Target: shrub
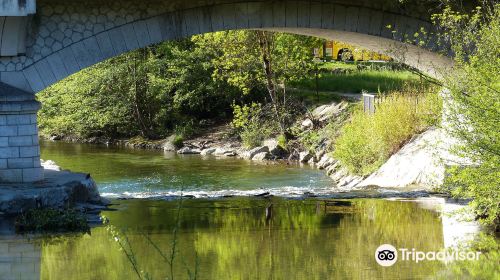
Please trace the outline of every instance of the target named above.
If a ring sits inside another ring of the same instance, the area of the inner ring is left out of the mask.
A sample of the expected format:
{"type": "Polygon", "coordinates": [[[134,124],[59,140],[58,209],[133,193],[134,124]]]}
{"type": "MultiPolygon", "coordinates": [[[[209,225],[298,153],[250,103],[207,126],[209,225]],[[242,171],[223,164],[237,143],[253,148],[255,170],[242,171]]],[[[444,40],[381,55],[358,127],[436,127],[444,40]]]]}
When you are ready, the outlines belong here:
{"type": "Polygon", "coordinates": [[[379,168],[389,157],[400,149],[412,136],[421,132],[431,126],[439,123],[442,103],[438,94],[430,89],[427,93],[419,95],[417,88],[406,88],[404,92],[393,92],[382,98],[376,108],[376,112],[372,115],[364,113],[360,103],[354,111],[350,121],[342,127],[340,135],[335,142],[334,156],[352,173],[359,175],[367,175],[379,168]]]}
{"type": "Polygon", "coordinates": [[[233,128],[236,130],[240,137],[244,146],[250,148],[261,146],[264,140],[273,136],[278,131],[278,124],[275,118],[267,114],[273,109],[261,107],[263,106],[259,103],[251,103],[253,104],[240,106],[233,104],[233,113],[234,115],[232,123],[233,128]]]}
{"type": "Polygon", "coordinates": [[[86,231],[89,229],[85,215],[75,210],[70,209],[66,210],[60,210],[48,208],[46,209],[32,209],[25,212],[18,216],[15,221],[15,227],[17,232],[50,232],[73,231],[86,231]]]}

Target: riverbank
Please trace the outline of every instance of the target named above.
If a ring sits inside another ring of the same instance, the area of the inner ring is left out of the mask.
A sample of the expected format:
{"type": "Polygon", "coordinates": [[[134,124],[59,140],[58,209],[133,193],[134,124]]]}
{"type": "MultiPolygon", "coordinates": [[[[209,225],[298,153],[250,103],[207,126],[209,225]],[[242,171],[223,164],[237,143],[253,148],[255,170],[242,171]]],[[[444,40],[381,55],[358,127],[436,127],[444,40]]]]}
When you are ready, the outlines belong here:
{"type": "Polygon", "coordinates": [[[157,150],[167,152],[174,152],[184,155],[199,155],[203,157],[242,158],[247,160],[267,162],[280,161],[286,163],[295,163],[306,164],[325,171],[334,183],[334,189],[338,191],[349,191],[372,187],[393,188],[397,190],[410,189],[429,191],[435,191],[443,181],[446,162],[442,161],[443,155],[449,155],[446,150],[452,145],[444,136],[444,132],[437,128],[432,128],[421,134],[415,136],[386,162],[382,167],[372,174],[365,176],[352,175],[332,156],[332,133],[336,134],[345,121],[349,119],[351,104],[345,100],[319,106],[310,111],[307,115],[297,121],[296,127],[301,138],[293,140],[285,149],[281,146],[278,140],[273,138],[263,141],[262,145],[251,149],[245,148],[239,138],[234,135],[231,125],[227,123],[221,123],[200,129],[195,137],[177,143],[174,135],[162,140],[149,141],[138,137],[126,140],[116,140],[97,138],[84,139],[84,140],[68,138],[64,141],[91,143],[97,143],[137,149],[157,150]],[[314,141],[315,145],[308,147],[306,141],[314,141]]]}

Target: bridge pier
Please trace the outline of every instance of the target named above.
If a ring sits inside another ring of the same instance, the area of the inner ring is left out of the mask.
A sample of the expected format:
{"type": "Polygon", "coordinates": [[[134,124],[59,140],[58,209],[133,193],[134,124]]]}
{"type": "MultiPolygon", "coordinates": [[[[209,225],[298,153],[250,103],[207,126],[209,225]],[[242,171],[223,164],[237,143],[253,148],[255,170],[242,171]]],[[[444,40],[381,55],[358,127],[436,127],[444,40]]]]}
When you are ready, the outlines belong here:
{"type": "Polygon", "coordinates": [[[0,84],[0,183],[30,183],[43,180],[43,169],[40,162],[40,151],[38,138],[37,113],[41,106],[39,102],[35,100],[35,95],[4,84],[0,84]]]}

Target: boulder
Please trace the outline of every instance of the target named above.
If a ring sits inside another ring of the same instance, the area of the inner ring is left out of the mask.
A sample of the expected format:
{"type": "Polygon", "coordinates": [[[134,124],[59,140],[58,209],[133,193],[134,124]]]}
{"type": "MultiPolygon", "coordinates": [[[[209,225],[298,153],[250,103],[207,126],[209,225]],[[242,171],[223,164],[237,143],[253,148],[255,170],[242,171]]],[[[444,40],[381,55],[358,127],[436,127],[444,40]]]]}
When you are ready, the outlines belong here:
{"type": "Polygon", "coordinates": [[[270,156],[269,152],[262,152],[257,154],[252,157],[252,160],[257,161],[262,161],[268,159],[269,159],[270,156]]]}
{"type": "Polygon", "coordinates": [[[324,105],[316,108],[312,113],[314,119],[321,121],[319,122],[324,122],[328,121],[336,116],[340,113],[347,108],[348,104],[349,103],[345,102],[336,103],[335,102],[329,105],[324,105]]]}
{"type": "Polygon", "coordinates": [[[269,148],[266,146],[260,146],[262,147],[257,147],[248,151],[247,151],[243,154],[243,158],[248,159],[253,159],[253,157],[260,153],[267,153],[269,152],[269,148]]]}
{"type": "Polygon", "coordinates": [[[311,119],[308,119],[304,120],[301,124],[301,129],[304,130],[313,129],[314,125],[313,121],[311,119]]]}
{"type": "Polygon", "coordinates": [[[209,148],[202,150],[200,154],[203,156],[213,155],[216,151],[218,149],[214,148],[209,148]]]}
{"type": "Polygon", "coordinates": [[[44,161],[42,158],[41,162],[41,166],[46,170],[62,171],[61,170],[61,169],[54,161],[50,160],[44,161]]]}
{"type": "Polygon", "coordinates": [[[165,140],[161,145],[162,149],[167,152],[175,152],[177,149],[175,145],[174,144],[175,135],[172,135],[166,139],[165,140]]]}
{"type": "Polygon", "coordinates": [[[299,155],[299,161],[303,163],[305,163],[309,161],[310,159],[314,157],[309,151],[303,151],[305,152],[300,152],[299,155]]]}
{"type": "Polygon", "coordinates": [[[177,151],[178,154],[199,154],[202,152],[198,149],[196,149],[188,147],[185,147],[177,151]]]}

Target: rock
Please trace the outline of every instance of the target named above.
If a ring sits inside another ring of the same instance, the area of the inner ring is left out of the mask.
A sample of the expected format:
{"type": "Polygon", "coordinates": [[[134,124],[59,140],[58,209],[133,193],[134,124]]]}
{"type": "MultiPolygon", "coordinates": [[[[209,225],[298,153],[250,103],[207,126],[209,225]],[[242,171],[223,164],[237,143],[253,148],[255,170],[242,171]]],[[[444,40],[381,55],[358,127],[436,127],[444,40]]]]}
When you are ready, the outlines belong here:
{"type": "Polygon", "coordinates": [[[343,101],[344,102],[337,103],[333,103],[329,105],[325,105],[317,107],[312,113],[313,117],[317,120],[321,122],[325,122],[339,115],[342,111],[346,109],[348,105],[348,103],[343,101]]]}
{"type": "Polygon", "coordinates": [[[257,147],[244,153],[243,156],[243,158],[248,159],[253,159],[254,156],[260,153],[267,153],[269,152],[269,148],[266,146],[260,146],[262,147],[257,147]]]}
{"type": "Polygon", "coordinates": [[[96,185],[92,178],[87,174],[81,173],[74,173],[67,171],[58,171],[46,169],[44,183],[26,184],[22,186],[5,185],[0,186],[0,211],[8,215],[14,215],[28,210],[34,208],[40,207],[61,208],[77,206],[79,204],[89,204],[106,205],[110,202],[100,196],[96,185]]]}
{"type": "Polygon", "coordinates": [[[209,148],[202,150],[200,154],[203,156],[213,155],[216,151],[218,149],[214,148],[209,148]]]}
{"type": "Polygon", "coordinates": [[[61,171],[61,169],[55,162],[51,160],[46,160],[48,161],[41,160],[41,166],[46,170],[47,170],[61,171]]]}
{"type": "Polygon", "coordinates": [[[325,153],[318,163],[318,168],[321,169],[325,169],[329,166],[330,166],[336,162],[335,159],[332,158],[326,154],[325,153]]]}
{"type": "Polygon", "coordinates": [[[305,152],[300,152],[299,155],[299,161],[303,163],[305,163],[309,161],[313,156],[309,151],[303,151],[305,152]]]}
{"type": "Polygon", "coordinates": [[[314,124],[312,120],[308,119],[304,120],[301,124],[301,129],[304,130],[312,129],[314,126],[314,124]]]}
{"type": "Polygon", "coordinates": [[[202,152],[198,149],[196,149],[188,147],[185,147],[177,151],[178,154],[199,154],[202,152]]]}
{"type": "Polygon", "coordinates": [[[445,169],[446,165],[456,164],[467,165],[466,160],[457,158],[451,155],[449,150],[457,141],[447,135],[443,129],[432,128],[427,131],[415,137],[375,172],[358,185],[361,187],[370,186],[375,186],[391,188],[401,188],[409,186],[416,185],[430,189],[440,186],[444,182],[445,169]]]}
{"type": "Polygon", "coordinates": [[[231,151],[226,151],[223,155],[227,157],[233,157],[237,156],[237,153],[233,150],[229,150],[231,151]]]}
{"type": "Polygon", "coordinates": [[[57,141],[62,140],[62,137],[59,135],[53,135],[48,138],[52,141],[57,141]]]}
{"type": "Polygon", "coordinates": [[[270,158],[270,156],[269,152],[262,152],[260,153],[259,153],[252,157],[252,160],[257,161],[262,161],[270,158]]]}
{"type": "Polygon", "coordinates": [[[307,163],[310,165],[314,165],[316,162],[316,158],[313,156],[307,163]]]}
{"type": "Polygon", "coordinates": [[[174,144],[175,135],[172,135],[166,139],[161,145],[161,147],[164,151],[169,152],[175,152],[177,149],[175,145],[174,144]]]}

